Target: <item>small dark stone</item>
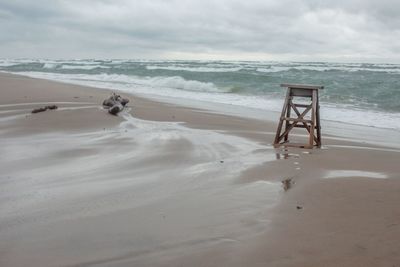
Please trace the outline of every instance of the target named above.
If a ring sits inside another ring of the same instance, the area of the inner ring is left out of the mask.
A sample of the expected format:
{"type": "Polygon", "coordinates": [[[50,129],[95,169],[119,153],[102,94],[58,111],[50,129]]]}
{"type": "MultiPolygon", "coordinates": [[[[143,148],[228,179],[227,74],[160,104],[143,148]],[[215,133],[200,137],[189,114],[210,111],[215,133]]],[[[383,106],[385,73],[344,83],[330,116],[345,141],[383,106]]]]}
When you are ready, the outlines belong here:
{"type": "Polygon", "coordinates": [[[302,206],[299,206],[295,207],[299,210],[304,208],[302,206]]]}
{"type": "Polygon", "coordinates": [[[113,106],[108,110],[110,114],[114,115],[118,115],[116,114],[118,113],[122,110],[119,105],[115,105],[113,106]]]}
{"type": "Polygon", "coordinates": [[[122,98],[121,101],[120,101],[123,106],[125,106],[128,102],[129,104],[129,100],[125,98],[122,98]]]}
{"type": "Polygon", "coordinates": [[[58,106],[54,105],[50,105],[45,107],[48,109],[53,110],[58,109],[58,106]]]}
{"type": "Polygon", "coordinates": [[[287,178],[283,180],[282,183],[284,191],[286,191],[290,189],[294,183],[292,178],[287,178]]]}
{"type": "Polygon", "coordinates": [[[106,108],[112,107],[115,103],[112,99],[109,98],[109,99],[104,100],[103,102],[103,106],[106,108]]]}
{"type": "Polygon", "coordinates": [[[221,159],[220,163],[224,163],[223,159],[222,161],[221,159]]]}
{"type": "Polygon", "coordinates": [[[47,110],[47,107],[43,107],[41,108],[37,108],[32,110],[31,113],[35,114],[36,113],[43,112],[47,110]]]}

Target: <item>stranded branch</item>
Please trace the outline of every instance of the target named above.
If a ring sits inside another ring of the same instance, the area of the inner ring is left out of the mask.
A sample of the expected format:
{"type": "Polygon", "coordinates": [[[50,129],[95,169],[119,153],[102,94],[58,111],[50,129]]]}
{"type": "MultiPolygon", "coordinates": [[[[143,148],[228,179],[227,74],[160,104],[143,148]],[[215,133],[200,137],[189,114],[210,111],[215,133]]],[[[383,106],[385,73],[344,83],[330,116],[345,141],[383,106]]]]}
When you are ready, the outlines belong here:
{"type": "Polygon", "coordinates": [[[114,93],[109,97],[109,98],[103,101],[103,104],[104,108],[107,108],[109,113],[113,115],[115,115],[121,111],[122,111],[125,106],[129,101],[128,99],[124,98],[121,97],[121,96],[114,93]]]}
{"type": "Polygon", "coordinates": [[[54,110],[58,108],[56,105],[50,105],[43,107],[34,109],[30,112],[34,114],[35,113],[43,112],[47,110],[54,110]]]}

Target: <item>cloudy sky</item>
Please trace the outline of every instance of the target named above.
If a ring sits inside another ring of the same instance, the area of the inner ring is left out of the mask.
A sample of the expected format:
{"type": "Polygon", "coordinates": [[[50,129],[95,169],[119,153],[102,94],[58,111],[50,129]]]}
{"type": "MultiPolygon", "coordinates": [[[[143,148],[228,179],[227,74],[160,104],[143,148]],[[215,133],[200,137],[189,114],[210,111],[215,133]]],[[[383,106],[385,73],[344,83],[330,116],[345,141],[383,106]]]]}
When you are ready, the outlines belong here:
{"type": "Polygon", "coordinates": [[[217,59],[240,60],[284,60],[315,61],[320,60],[361,62],[385,62],[400,63],[400,0],[146,0],[0,0],[0,58],[107,58],[154,59],[217,59]]]}

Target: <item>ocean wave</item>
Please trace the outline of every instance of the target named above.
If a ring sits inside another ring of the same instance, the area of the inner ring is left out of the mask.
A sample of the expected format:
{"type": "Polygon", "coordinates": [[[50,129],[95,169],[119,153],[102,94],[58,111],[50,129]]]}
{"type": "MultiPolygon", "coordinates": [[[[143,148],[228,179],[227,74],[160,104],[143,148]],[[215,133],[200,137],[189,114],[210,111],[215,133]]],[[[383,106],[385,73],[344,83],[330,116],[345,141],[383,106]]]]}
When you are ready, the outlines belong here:
{"type": "MultiPolygon", "coordinates": [[[[178,99],[200,101],[223,104],[261,110],[280,112],[283,102],[282,97],[278,98],[274,94],[256,95],[242,95],[234,93],[227,93],[222,90],[212,83],[207,83],[191,80],[186,80],[180,76],[166,77],[140,77],[116,74],[67,74],[35,72],[24,72],[25,75],[37,78],[41,78],[83,85],[120,90],[131,93],[150,95],[158,97],[165,97],[173,99],[178,99]]],[[[386,112],[377,110],[358,108],[354,105],[334,104],[321,101],[321,116],[326,120],[343,122],[352,124],[400,130],[400,112],[386,112]]]]}
{"type": "Polygon", "coordinates": [[[9,67],[21,64],[19,62],[7,61],[3,61],[1,62],[0,63],[0,67],[9,67]]]}
{"type": "Polygon", "coordinates": [[[34,72],[25,72],[25,74],[41,78],[67,81],[65,80],[76,81],[85,85],[91,82],[96,82],[119,85],[123,85],[124,88],[136,88],[141,86],[148,88],[167,88],[185,91],[215,93],[224,93],[228,91],[219,88],[214,84],[210,82],[203,82],[192,80],[187,80],[179,76],[165,77],[167,76],[147,77],[130,76],[121,74],[94,74],[90,75],[84,74],[57,74],[34,72]]]}
{"type": "Polygon", "coordinates": [[[249,74],[282,72],[299,71],[304,72],[308,71],[313,72],[372,72],[394,74],[400,74],[400,64],[394,64],[342,63],[312,62],[263,62],[235,61],[231,62],[227,61],[175,61],[171,60],[167,61],[141,60],[81,60],[56,60],[40,59],[34,60],[24,59],[22,60],[0,59],[0,67],[3,69],[9,67],[19,67],[22,71],[25,65],[27,69],[38,68],[33,64],[42,63],[38,65],[47,70],[56,70],[60,69],[67,70],[79,70],[110,69],[108,68],[131,70],[144,68],[149,71],[158,70],[165,70],[186,72],[209,73],[231,73],[243,71],[249,74]]]}
{"type": "MultiPolygon", "coordinates": [[[[264,98],[276,99],[283,96],[283,91],[278,85],[284,82],[325,84],[326,88],[321,94],[321,102],[333,105],[341,105],[334,109],[351,110],[361,109],[362,113],[355,113],[361,122],[363,114],[370,117],[365,119],[364,125],[374,125],[378,127],[390,127],[389,120],[393,116],[396,125],[400,125],[399,118],[392,114],[400,112],[399,99],[399,85],[400,64],[335,63],[323,62],[258,62],[196,61],[107,60],[51,60],[47,59],[29,60],[22,60],[0,59],[0,70],[18,73],[32,73],[39,78],[43,78],[92,86],[122,90],[136,93],[179,98],[196,99],[203,101],[215,102],[264,109],[262,105],[269,105],[266,109],[273,110],[274,104],[265,102],[264,98]],[[157,69],[175,70],[175,72],[153,71],[157,69]],[[269,73],[267,76],[260,73],[269,73]]],[[[352,123],[357,123],[348,116],[340,120],[352,123]]],[[[331,120],[335,120],[334,116],[326,115],[331,120]]]]}
{"type": "Polygon", "coordinates": [[[167,76],[145,77],[131,76],[119,74],[100,74],[98,75],[84,75],[82,76],[84,80],[91,80],[103,82],[111,82],[123,84],[127,86],[131,85],[136,87],[139,86],[143,86],[155,88],[167,88],[181,90],[185,91],[200,92],[206,92],[210,93],[217,92],[224,92],[211,82],[202,82],[194,80],[187,80],[179,76],[165,77],[167,76]]]}
{"type": "Polygon", "coordinates": [[[96,65],[90,64],[92,65],[61,65],[61,69],[74,70],[85,70],[102,69],[107,69],[111,68],[108,66],[100,65],[96,65]]]}
{"type": "Polygon", "coordinates": [[[46,69],[50,70],[52,69],[57,70],[55,69],[74,70],[84,70],[103,69],[108,69],[111,67],[97,64],[79,64],[68,62],[40,62],[43,64],[43,68],[46,69]]]}
{"type": "Polygon", "coordinates": [[[208,66],[203,67],[175,66],[165,66],[150,65],[146,66],[146,69],[151,70],[165,70],[178,71],[199,72],[236,72],[241,70],[243,68],[239,67],[206,67],[208,66]]]}
{"type": "Polygon", "coordinates": [[[44,63],[43,68],[46,69],[55,69],[61,66],[60,65],[59,63],[54,63],[46,62],[48,63],[44,63]]]}
{"type": "Polygon", "coordinates": [[[147,85],[159,87],[164,87],[182,90],[188,91],[203,92],[221,92],[221,90],[211,82],[203,82],[192,80],[187,80],[179,76],[174,76],[172,77],[156,77],[144,80],[147,84],[147,85]]]}
{"type": "Polygon", "coordinates": [[[256,69],[257,72],[269,73],[278,72],[287,71],[293,68],[291,67],[272,67],[264,68],[266,67],[261,67],[256,69]]]}
{"type": "Polygon", "coordinates": [[[260,67],[255,70],[258,72],[267,73],[282,72],[294,70],[301,71],[311,71],[324,72],[331,71],[354,72],[363,72],[361,71],[370,72],[378,72],[387,73],[400,74],[400,67],[373,67],[373,68],[349,66],[350,67],[341,66],[343,67],[335,66],[272,66],[268,67],[260,67]]]}

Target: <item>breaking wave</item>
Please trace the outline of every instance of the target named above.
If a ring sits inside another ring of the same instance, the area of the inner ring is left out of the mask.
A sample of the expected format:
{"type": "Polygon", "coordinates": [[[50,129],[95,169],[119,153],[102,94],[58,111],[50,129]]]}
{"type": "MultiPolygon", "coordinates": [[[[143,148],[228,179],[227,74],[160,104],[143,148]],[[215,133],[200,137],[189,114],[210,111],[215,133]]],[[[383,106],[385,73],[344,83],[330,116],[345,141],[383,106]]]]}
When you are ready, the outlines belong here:
{"type": "Polygon", "coordinates": [[[34,77],[98,87],[116,89],[132,93],[204,101],[265,110],[280,111],[284,90],[279,87],[280,83],[296,83],[321,84],[325,86],[320,95],[323,115],[325,119],[384,128],[400,129],[400,64],[331,63],[321,62],[257,62],[235,61],[162,61],[140,60],[30,60],[26,59],[22,60],[2,59],[0,63],[0,71],[24,74],[34,77]]]}

